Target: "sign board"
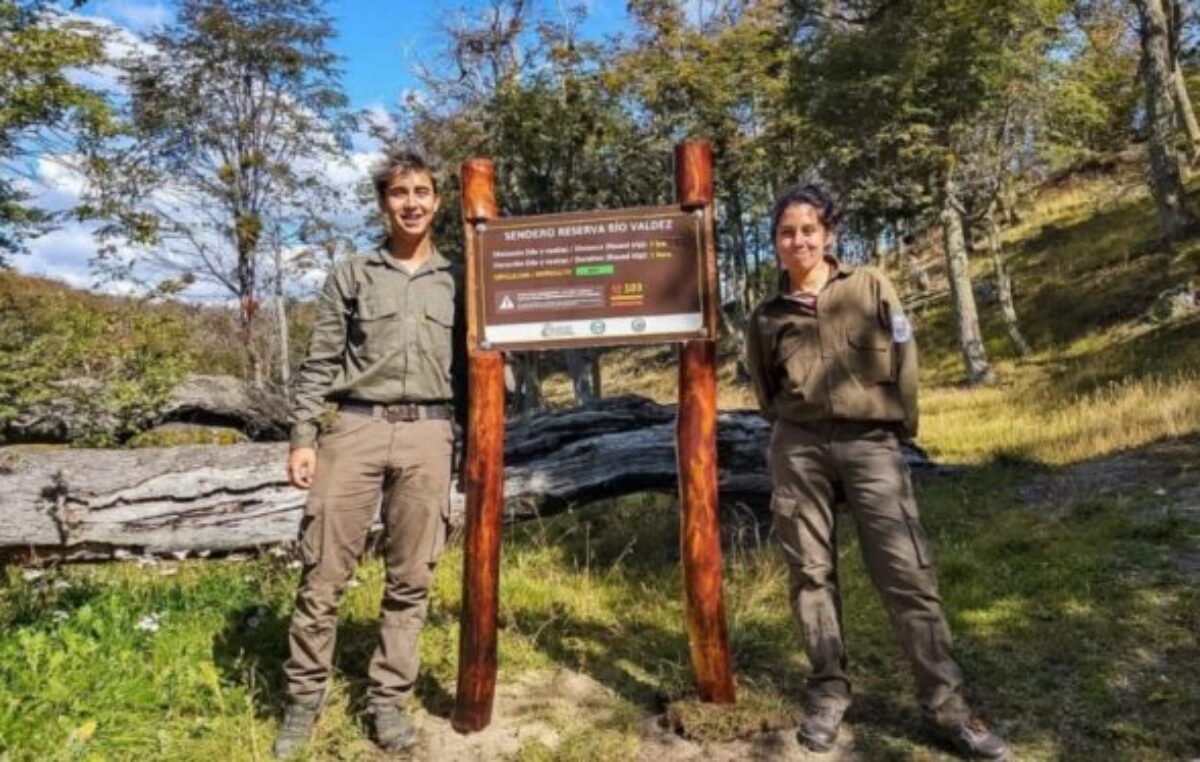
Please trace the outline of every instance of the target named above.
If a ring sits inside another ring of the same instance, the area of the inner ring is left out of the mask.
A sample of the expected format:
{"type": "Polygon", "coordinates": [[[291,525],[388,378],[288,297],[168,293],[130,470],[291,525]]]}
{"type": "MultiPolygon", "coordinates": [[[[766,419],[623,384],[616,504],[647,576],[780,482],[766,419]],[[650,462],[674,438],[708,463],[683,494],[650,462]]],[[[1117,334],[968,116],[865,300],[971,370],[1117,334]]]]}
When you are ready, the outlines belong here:
{"type": "Polygon", "coordinates": [[[477,229],[477,267],[481,347],[492,349],[532,349],[658,342],[712,338],[706,312],[711,309],[704,243],[705,219],[702,211],[692,212],[673,206],[492,219],[477,229]]]}

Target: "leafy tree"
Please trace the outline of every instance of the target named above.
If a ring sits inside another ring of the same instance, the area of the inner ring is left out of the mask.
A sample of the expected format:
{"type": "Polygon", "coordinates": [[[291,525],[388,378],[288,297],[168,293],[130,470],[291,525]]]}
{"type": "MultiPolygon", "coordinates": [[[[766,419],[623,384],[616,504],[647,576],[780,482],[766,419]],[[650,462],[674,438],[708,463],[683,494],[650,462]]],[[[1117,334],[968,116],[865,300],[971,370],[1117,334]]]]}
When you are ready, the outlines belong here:
{"type": "Polygon", "coordinates": [[[915,0],[909,3],[863,2],[835,4],[834,22],[816,24],[795,72],[795,103],[809,114],[826,160],[822,169],[850,200],[852,216],[860,225],[874,218],[915,220],[921,226],[935,217],[941,226],[960,345],[969,384],[991,378],[968,270],[967,227],[981,211],[990,208],[1003,187],[1003,175],[1012,164],[987,146],[1014,145],[995,133],[1031,134],[1012,128],[1013,108],[1035,90],[1058,40],[1059,22],[1068,9],[1065,0],[1005,0],[985,4],[958,0],[915,0]]]}
{"type": "Polygon", "coordinates": [[[773,247],[765,224],[774,194],[784,185],[795,182],[816,159],[806,148],[803,118],[786,104],[788,64],[793,54],[791,18],[782,0],[751,3],[727,0],[698,7],[707,14],[689,20],[686,3],[669,0],[634,0],[629,7],[635,26],[634,41],[619,58],[614,75],[629,92],[665,151],[682,137],[705,137],[713,142],[718,213],[718,257],[722,265],[728,309],[726,325],[742,353],[748,308],[770,285],[757,276],[773,270],[773,247]]]}
{"type": "Polygon", "coordinates": [[[71,80],[69,70],[97,65],[104,60],[103,39],[95,28],[76,20],[70,20],[54,7],[40,1],[0,0],[0,266],[4,266],[9,256],[23,250],[26,238],[42,233],[53,223],[52,216],[32,205],[22,180],[33,179],[29,165],[38,154],[65,156],[79,150],[78,143],[92,141],[111,130],[110,106],[102,92],[71,80]]]}
{"type": "MultiPolygon", "coordinates": [[[[469,156],[488,156],[497,163],[497,197],[504,215],[528,215],[665,202],[670,196],[670,146],[662,147],[630,116],[624,94],[610,75],[613,52],[604,46],[580,40],[575,30],[584,17],[582,8],[568,8],[560,19],[538,19],[533,8],[520,0],[495,0],[477,13],[448,27],[440,63],[421,72],[430,96],[408,101],[406,111],[395,116],[399,131],[384,138],[414,144],[452,168],[469,156]]],[[[573,350],[561,354],[573,379],[578,403],[588,403],[600,390],[599,364],[594,352],[573,350]]],[[[540,406],[537,353],[509,353],[516,368],[517,408],[527,410],[540,406]]],[[[443,215],[438,233],[441,243],[454,246],[462,239],[457,215],[443,215]]],[[[452,178],[446,178],[444,205],[457,209],[457,190],[452,178]]]]}
{"type": "Polygon", "coordinates": [[[1051,64],[1056,70],[1048,83],[1048,109],[1039,148],[1050,168],[1066,167],[1124,149],[1134,136],[1135,115],[1141,107],[1142,97],[1138,74],[1140,53],[1133,8],[1126,0],[1079,0],[1071,11],[1067,33],[1062,40],[1060,64],[1051,64]]]}
{"type": "Polygon", "coordinates": [[[346,100],[340,86],[337,56],[327,48],[335,31],[319,0],[182,0],[176,23],[150,36],[150,47],[123,63],[129,93],[126,140],[94,154],[89,169],[97,191],[88,212],[107,221],[100,233],[111,244],[102,251],[100,265],[109,273],[129,274],[147,263],[221,286],[239,301],[241,338],[255,381],[261,383],[261,364],[253,338],[259,305],[262,259],[269,251],[267,232],[296,239],[305,228],[304,197],[326,195],[325,164],[339,158],[346,100]],[[140,258],[129,259],[112,242],[140,244],[140,258]]]}

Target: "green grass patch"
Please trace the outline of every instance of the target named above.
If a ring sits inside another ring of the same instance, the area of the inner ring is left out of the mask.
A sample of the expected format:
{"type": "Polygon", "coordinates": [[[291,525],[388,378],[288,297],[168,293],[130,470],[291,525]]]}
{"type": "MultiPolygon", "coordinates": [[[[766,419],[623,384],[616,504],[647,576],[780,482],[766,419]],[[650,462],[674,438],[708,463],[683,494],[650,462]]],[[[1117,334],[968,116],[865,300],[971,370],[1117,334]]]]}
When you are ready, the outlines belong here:
{"type": "MultiPolygon", "coordinates": [[[[1196,592],[1177,574],[1172,552],[1196,539],[1172,510],[1113,497],[1085,500],[1060,519],[1018,505],[1012,486],[1028,473],[1012,465],[985,467],[922,487],[921,505],[939,556],[942,589],[975,706],[1013,740],[1023,758],[1175,759],[1196,753],[1200,740],[1191,718],[1200,715],[1200,627],[1196,592]]],[[[269,750],[282,701],[280,673],[295,572],[276,559],[238,563],[214,561],[139,567],[132,563],[55,569],[34,580],[7,569],[0,604],[0,744],[13,760],[159,758],[182,759],[263,759],[269,750]]],[[[701,740],[724,741],[792,723],[800,710],[806,666],[786,600],[786,573],[775,549],[752,532],[741,532],[727,551],[727,609],[741,702],[733,711],[698,705],[692,688],[678,559],[677,508],[671,497],[638,496],[511,528],[505,536],[500,639],[502,682],[533,669],[561,666],[586,673],[613,691],[617,719],[604,725],[564,727],[557,750],[530,742],[518,759],[621,759],[636,747],[640,718],[665,712],[682,733],[701,740]]],[[[870,758],[928,756],[938,749],[923,733],[907,667],[860,561],[849,517],[841,526],[846,625],[857,698],[849,716],[859,748],[870,758]]],[[[382,579],[381,564],[365,563],[343,604],[334,691],[310,758],[350,759],[370,749],[361,715],[382,579]]],[[[453,703],[462,550],[454,546],[436,573],[436,601],[422,643],[424,673],[415,700],[432,713],[445,715],[453,703]]]]}

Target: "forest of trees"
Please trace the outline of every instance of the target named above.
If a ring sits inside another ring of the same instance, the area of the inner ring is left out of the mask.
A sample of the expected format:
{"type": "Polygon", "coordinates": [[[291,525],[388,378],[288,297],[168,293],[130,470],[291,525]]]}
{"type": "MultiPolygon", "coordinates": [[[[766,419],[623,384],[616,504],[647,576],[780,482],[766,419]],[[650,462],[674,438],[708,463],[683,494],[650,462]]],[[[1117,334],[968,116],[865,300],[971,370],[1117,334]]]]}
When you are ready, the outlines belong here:
{"type": "MultiPolygon", "coordinates": [[[[968,266],[969,256],[985,256],[993,269],[1003,325],[1017,355],[1029,351],[1014,304],[1001,233],[1021,216],[1019,198],[1045,180],[1136,150],[1157,207],[1164,247],[1191,233],[1197,219],[1183,188],[1191,164],[1200,158],[1200,130],[1189,96],[1189,78],[1200,69],[1200,17],[1184,0],[712,0],[628,0],[629,31],[601,42],[581,36],[584,7],[549,10],[531,0],[484,0],[450,16],[419,74],[424,88],[403,98],[388,117],[350,113],[331,46],[336,30],[320,0],[181,0],[171,25],[154,33],[143,48],[103,44],[112,31],[79,22],[66,3],[0,0],[0,257],[18,257],[24,243],[56,221],[30,203],[22,174],[38,152],[69,157],[90,182],[85,203],[71,214],[94,221],[104,244],[97,271],[126,277],[154,259],[158,293],[170,296],[199,279],[223,287],[238,306],[247,377],[261,384],[288,381],[286,282],[336,259],[371,237],[369,196],[341,196],[323,168],[346,156],[348,134],[368,131],[383,144],[415,146],[445,167],[441,247],[454,253],[461,240],[454,170],[463,158],[483,155],[496,160],[501,213],[513,215],[661,203],[671,200],[670,147],[685,136],[707,137],[715,148],[723,319],[738,348],[750,307],[773,288],[775,273],[767,216],[775,192],[798,179],[828,182],[847,205],[839,254],[888,268],[910,294],[930,288],[916,251],[938,250],[944,262],[966,382],[985,383],[992,377],[968,266]],[[116,94],[82,84],[67,71],[103,65],[120,72],[116,94]]],[[[567,356],[582,401],[599,392],[593,353],[567,356]]],[[[524,405],[537,405],[538,358],[515,358],[524,405]]]]}

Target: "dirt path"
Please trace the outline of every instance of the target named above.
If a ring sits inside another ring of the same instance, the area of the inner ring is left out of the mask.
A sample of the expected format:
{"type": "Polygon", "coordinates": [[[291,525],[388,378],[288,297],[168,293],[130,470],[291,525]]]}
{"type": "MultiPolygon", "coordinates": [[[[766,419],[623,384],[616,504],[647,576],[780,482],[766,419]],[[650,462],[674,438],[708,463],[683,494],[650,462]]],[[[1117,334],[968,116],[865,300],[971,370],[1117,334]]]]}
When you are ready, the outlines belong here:
{"type": "MultiPolygon", "coordinates": [[[[1160,441],[1143,447],[1075,465],[1033,481],[1019,491],[1027,503],[1044,506],[1054,515],[1065,516],[1078,501],[1098,496],[1117,496],[1129,498],[1155,512],[1167,511],[1200,525],[1200,435],[1190,435],[1160,441]]],[[[1178,568],[1189,579],[1200,582],[1200,547],[1177,553],[1178,568]]]]}

